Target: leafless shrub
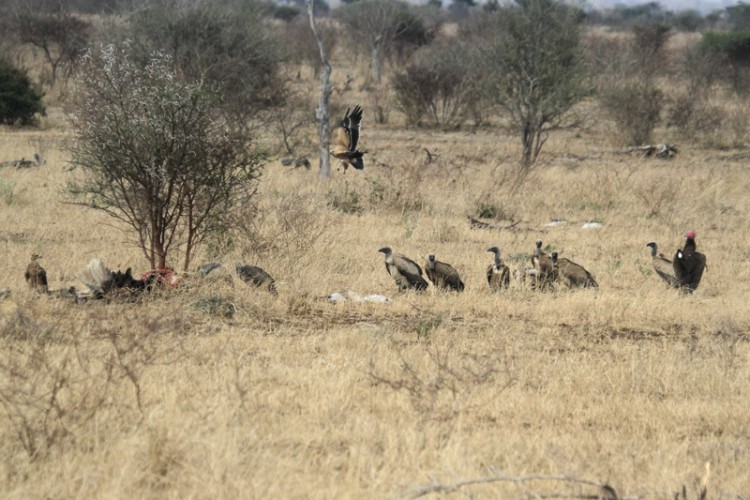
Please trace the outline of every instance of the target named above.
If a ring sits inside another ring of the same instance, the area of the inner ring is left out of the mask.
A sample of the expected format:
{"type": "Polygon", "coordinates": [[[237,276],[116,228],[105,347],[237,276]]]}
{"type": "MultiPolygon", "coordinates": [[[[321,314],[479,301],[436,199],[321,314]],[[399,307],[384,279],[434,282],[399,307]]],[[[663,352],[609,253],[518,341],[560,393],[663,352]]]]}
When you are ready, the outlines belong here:
{"type": "Polygon", "coordinates": [[[652,79],[636,78],[618,84],[614,84],[603,90],[600,94],[602,104],[605,110],[616,124],[620,142],[626,145],[640,145],[650,143],[653,132],[660,119],[664,95],[652,79]]]}
{"type": "Polygon", "coordinates": [[[671,217],[674,212],[675,205],[681,197],[682,182],[671,175],[663,175],[660,180],[650,179],[646,182],[643,182],[634,188],[635,195],[639,198],[646,208],[648,217],[655,217],[660,216],[671,217]]]}
{"type": "Polygon", "coordinates": [[[242,242],[242,253],[262,257],[273,253],[293,266],[306,260],[302,257],[309,253],[327,233],[333,222],[331,211],[321,207],[320,199],[316,194],[292,191],[279,198],[268,200],[272,205],[264,207],[264,217],[259,217],[256,207],[247,207],[248,214],[241,214],[235,227],[242,242]]]}
{"type": "MultiPolygon", "coordinates": [[[[397,366],[388,367],[381,365],[381,360],[374,353],[369,360],[368,374],[375,386],[384,386],[406,395],[413,409],[422,422],[432,421],[450,425],[463,411],[480,406],[483,402],[475,401],[474,394],[481,388],[492,386],[492,395],[496,396],[515,381],[511,365],[498,348],[489,352],[477,353],[457,350],[451,342],[446,346],[438,346],[428,342],[413,353],[394,347],[389,350],[388,358],[398,357],[397,366]]],[[[439,326],[442,319],[431,317],[424,319],[427,323],[415,327],[418,331],[431,331],[439,326]]]]}
{"type": "Polygon", "coordinates": [[[463,44],[454,43],[445,46],[428,47],[416,53],[412,61],[404,70],[394,76],[393,85],[398,106],[405,114],[409,123],[415,125],[422,124],[446,129],[459,127],[470,115],[471,110],[477,106],[480,80],[470,47],[463,44]]]}
{"type": "Polygon", "coordinates": [[[123,326],[112,326],[107,316],[100,320],[94,315],[89,317],[89,327],[98,333],[94,336],[84,335],[72,321],[64,316],[55,322],[46,324],[23,314],[16,314],[14,318],[0,324],[0,416],[14,430],[17,444],[33,460],[44,459],[67,444],[86,445],[85,439],[97,439],[92,425],[104,425],[102,418],[114,418],[127,410],[121,399],[111,396],[125,380],[133,386],[136,406],[142,416],[145,410],[141,380],[147,370],[154,365],[171,362],[182,355],[172,342],[163,342],[163,333],[175,329],[184,330],[186,325],[175,325],[175,319],[163,314],[156,318],[138,317],[123,326]]]}
{"type": "Polygon", "coordinates": [[[695,138],[705,134],[706,130],[715,130],[721,128],[722,118],[722,112],[720,108],[710,104],[707,100],[703,99],[698,95],[689,91],[685,91],[672,97],[668,113],[668,123],[674,126],[687,138],[695,138]]]}
{"type": "Polygon", "coordinates": [[[19,316],[16,321],[3,324],[1,335],[4,340],[0,347],[0,418],[6,421],[14,431],[17,444],[25,451],[31,460],[44,459],[54,450],[70,442],[75,442],[100,411],[111,404],[109,390],[115,379],[114,367],[107,363],[100,363],[99,356],[71,331],[64,332],[72,337],[67,344],[51,341],[60,325],[42,325],[27,317],[19,316]]]}
{"type": "Polygon", "coordinates": [[[425,170],[428,168],[422,160],[414,160],[403,163],[399,169],[393,168],[388,169],[384,176],[370,179],[370,188],[368,199],[370,206],[375,209],[390,209],[403,213],[422,210],[426,202],[420,190],[426,175],[425,170]]]}

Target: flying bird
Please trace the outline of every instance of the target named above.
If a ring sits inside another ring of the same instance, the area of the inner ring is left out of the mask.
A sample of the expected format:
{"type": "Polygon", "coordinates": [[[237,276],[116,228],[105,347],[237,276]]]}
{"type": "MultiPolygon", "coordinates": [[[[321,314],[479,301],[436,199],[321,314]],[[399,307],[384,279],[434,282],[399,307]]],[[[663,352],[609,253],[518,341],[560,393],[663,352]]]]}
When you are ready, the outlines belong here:
{"type": "Polygon", "coordinates": [[[335,131],[334,136],[334,142],[330,151],[332,155],[340,160],[345,172],[350,165],[359,170],[364,169],[363,156],[364,152],[356,150],[360,133],[360,127],[362,116],[362,109],[358,104],[353,110],[347,109],[345,116],[335,131]]]}
{"type": "Polygon", "coordinates": [[[265,271],[260,267],[236,263],[236,271],[242,280],[249,284],[259,288],[265,286],[272,295],[278,295],[278,294],[275,284],[275,280],[265,271]]]}
{"type": "Polygon", "coordinates": [[[670,288],[678,288],[677,280],[673,273],[673,262],[661,253],[657,255],[658,247],[656,241],[648,242],[646,246],[651,248],[651,253],[652,263],[655,271],[670,288]]]}
{"type": "Polygon", "coordinates": [[[694,230],[688,230],[685,235],[686,239],[683,249],[678,249],[673,259],[673,267],[678,287],[687,293],[693,293],[699,285],[706,265],[706,258],[704,254],[697,252],[695,240],[696,234],[694,230]]]}
{"type": "Polygon", "coordinates": [[[426,273],[428,277],[432,282],[434,286],[441,288],[448,288],[455,291],[462,292],[465,287],[456,270],[449,264],[436,260],[435,255],[429,255],[426,264],[426,273]]]}
{"type": "Polygon", "coordinates": [[[598,284],[592,274],[580,265],[573,262],[566,258],[559,258],[557,252],[552,252],[551,256],[553,268],[557,277],[569,288],[598,288],[598,284]]]}
{"type": "Polygon", "coordinates": [[[489,286],[492,290],[498,290],[509,287],[510,279],[510,271],[508,266],[501,260],[501,249],[495,246],[488,249],[487,251],[494,253],[494,260],[487,270],[487,278],[489,286]]]}
{"type": "Polygon", "coordinates": [[[27,266],[24,276],[26,281],[31,289],[41,293],[48,293],[48,283],[45,269],[37,261],[43,257],[39,254],[33,253],[31,256],[31,260],[27,266]]]}
{"type": "Polygon", "coordinates": [[[419,291],[424,290],[429,286],[422,276],[422,270],[419,265],[412,260],[400,254],[394,254],[390,247],[383,247],[377,251],[384,254],[385,260],[386,270],[393,278],[400,290],[414,289],[419,291]]]}

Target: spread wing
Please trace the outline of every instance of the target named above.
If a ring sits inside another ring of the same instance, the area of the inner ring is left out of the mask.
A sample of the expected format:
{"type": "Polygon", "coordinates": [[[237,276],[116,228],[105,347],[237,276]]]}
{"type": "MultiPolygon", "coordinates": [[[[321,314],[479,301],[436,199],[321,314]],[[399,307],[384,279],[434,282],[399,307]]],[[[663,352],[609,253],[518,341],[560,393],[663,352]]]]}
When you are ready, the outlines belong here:
{"type": "Polygon", "coordinates": [[[349,151],[355,151],[357,146],[360,133],[360,128],[362,116],[362,108],[357,104],[350,114],[348,110],[342,122],[342,127],[346,129],[349,140],[349,151]]]}

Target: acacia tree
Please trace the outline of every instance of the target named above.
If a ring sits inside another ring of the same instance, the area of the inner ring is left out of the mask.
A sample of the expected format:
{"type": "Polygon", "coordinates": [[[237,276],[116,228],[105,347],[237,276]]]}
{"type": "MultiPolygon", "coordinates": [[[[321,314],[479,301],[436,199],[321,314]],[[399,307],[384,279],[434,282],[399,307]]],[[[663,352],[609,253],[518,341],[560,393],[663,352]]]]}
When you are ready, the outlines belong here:
{"type": "Polygon", "coordinates": [[[21,42],[32,45],[40,49],[51,69],[50,84],[54,85],[60,68],[66,66],[71,69],[84,52],[88,43],[90,28],[89,23],[71,14],[62,2],[51,9],[36,9],[31,5],[27,4],[16,12],[15,25],[21,42]]]}
{"type": "Polygon", "coordinates": [[[417,18],[409,13],[408,5],[398,0],[362,0],[346,6],[342,11],[342,20],[351,35],[351,39],[364,44],[370,52],[374,82],[380,83],[382,71],[381,70],[383,54],[387,48],[399,34],[406,31],[410,28],[409,23],[417,22],[417,18]]]}
{"type": "Polygon", "coordinates": [[[571,108],[588,94],[580,51],[580,20],[578,11],[555,0],[516,0],[515,4],[503,8],[498,11],[500,29],[499,35],[486,54],[489,66],[491,96],[509,112],[513,123],[520,132],[523,147],[521,163],[526,170],[535,162],[550,132],[565,125],[564,121],[571,108]]]}
{"type": "Polygon", "coordinates": [[[196,247],[210,234],[224,228],[227,221],[254,193],[255,180],[259,174],[259,158],[250,147],[246,135],[235,131],[217,111],[217,95],[203,84],[185,83],[175,75],[170,57],[155,52],[145,67],[134,62],[128,46],[109,46],[85,56],[83,76],[76,81],[80,89],[72,119],[77,139],[71,149],[73,166],[82,172],[81,178],[71,184],[74,194],[83,197],[91,207],[102,211],[135,230],[137,242],[153,269],[166,267],[174,250],[182,249],[183,269],[187,270],[196,247]]]}

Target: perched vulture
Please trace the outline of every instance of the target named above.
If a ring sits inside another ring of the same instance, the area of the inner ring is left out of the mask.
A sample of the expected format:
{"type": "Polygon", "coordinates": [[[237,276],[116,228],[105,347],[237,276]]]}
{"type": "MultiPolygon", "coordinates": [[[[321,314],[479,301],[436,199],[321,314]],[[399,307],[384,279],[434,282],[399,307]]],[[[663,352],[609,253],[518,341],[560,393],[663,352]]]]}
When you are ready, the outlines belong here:
{"type": "Polygon", "coordinates": [[[429,255],[426,264],[426,274],[434,286],[441,288],[448,288],[455,291],[462,292],[465,287],[456,270],[451,265],[436,260],[435,255],[429,255]]]}
{"type": "Polygon", "coordinates": [[[259,267],[237,263],[236,266],[236,271],[242,280],[249,284],[259,288],[265,286],[271,294],[276,295],[278,294],[275,284],[275,280],[265,271],[259,267]]]}
{"type": "Polygon", "coordinates": [[[568,288],[583,288],[588,287],[597,289],[598,285],[592,274],[581,266],[565,258],[558,258],[558,252],[552,252],[551,256],[552,260],[552,264],[556,275],[568,288]]]}
{"type": "Polygon", "coordinates": [[[535,246],[534,255],[531,257],[531,261],[534,268],[532,275],[533,280],[532,283],[534,288],[541,290],[551,287],[557,278],[556,271],[553,266],[552,260],[549,255],[548,255],[542,251],[542,240],[537,240],[535,246]]]}
{"type": "Polygon", "coordinates": [[[31,255],[31,260],[27,267],[24,275],[26,281],[31,289],[41,293],[48,293],[48,284],[46,272],[42,266],[37,261],[43,257],[40,255],[35,253],[31,255]]]}
{"type": "Polygon", "coordinates": [[[401,254],[394,254],[390,247],[383,247],[378,250],[378,252],[384,253],[385,259],[386,270],[394,279],[400,290],[414,289],[417,290],[425,290],[428,284],[422,276],[422,269],[415,262],[401,254]]]}
{"type": "Polygon", "coordinates": [[[651,253],[652,263],[655,271],[669,287],[678,288],[679,286],[673,272],[673,263],[661,253],[657,253],[658,246],[656,242],[654,241],[647,243],[646,247],[651,247],[651,253]]]}
{"type": "Polygon", "coordinates": [[[487,252],[494,252],[494,260],[487,270],[487,278],[489,286],[492,290],[498,290],[509,287],[510,279],[510,271],[508,266],[504,264],[501,258],[501,249],[495,246],[488,249],[487,252]]]}
{"type": "Polygon", "coordinates": [[[682,250],[678,249],[673,260],[673,265],[677,286],[682,290],[688,293],[693,293],[699,285],[706,265],[706,258],[704,254],[697,252],[695,240],[695,230],[688,230],[685,235],[686,241],[682,250]]]}
{"type": "Polygon", "coordinates": [[[345,172],[349,165],[359,170],[364,169],[363,156],[364,152],[356,150],[360,132],[360,125],[362,117],[362,109],[358,104],[353,110],[347,109],[347,113],[335,131],[334,135],[332,148],[330,152],[334,157],[339,159],[345,172]]]}

